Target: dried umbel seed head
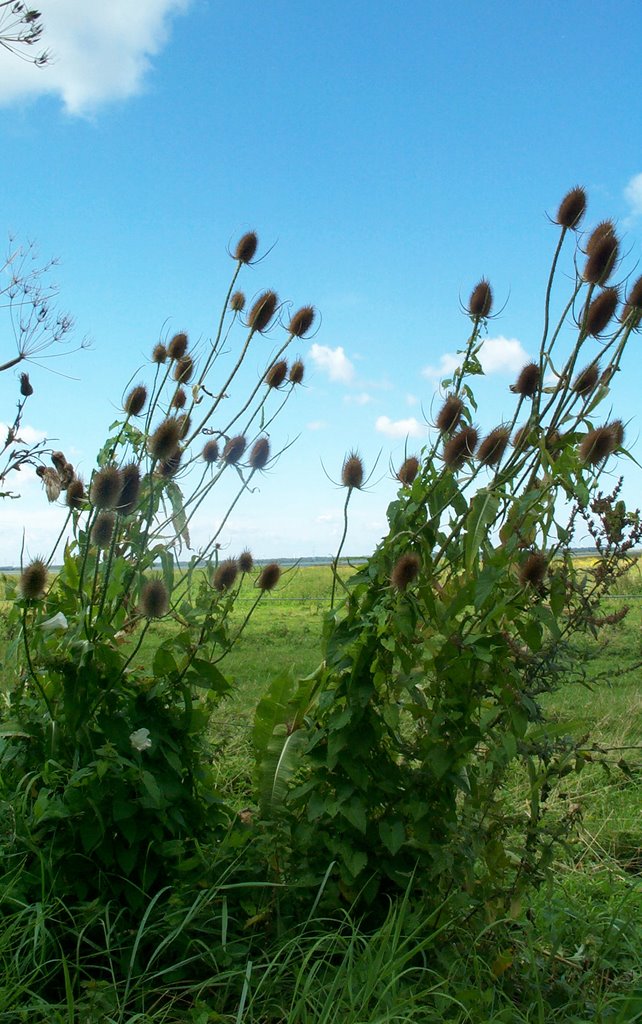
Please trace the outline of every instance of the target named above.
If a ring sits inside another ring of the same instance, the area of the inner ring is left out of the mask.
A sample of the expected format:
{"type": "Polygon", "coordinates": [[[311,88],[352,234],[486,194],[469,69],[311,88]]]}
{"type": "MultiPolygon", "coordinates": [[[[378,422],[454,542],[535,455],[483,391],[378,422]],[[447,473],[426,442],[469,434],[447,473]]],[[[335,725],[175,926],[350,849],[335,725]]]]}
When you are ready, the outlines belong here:
{"type": "Polygon", "coordinates": [[[596,237],[596,231],[590,238],[587,247],[588,256],[582,276],[584,280],[595,285],[604,284],[612,272],[618,259],[619,243],[616,235],[605,230],[602,234],[596,237]]]}
{"type": "Polygon", "coordinates": [[[398,591],[405,591],[410,584],[415,580],[419,573],[421,566],[421,560],[418,554],[412,553],[408,553],[401,556],[394,565],[391,575],[391,583],[398,591]]]}
{"type": "Polygon", "coordinates": [[[446,467],[454,471],[458,469],[468,460],[472,458],[478,443],[478,432],[474,427],[469,426],[456,433],[444,444],[443,457],[446,467]]]}
{"type": "Polygon", "coordinates": [[[152,361],[157,364],[160,365],[165,363],[168,357],[167,347],[161,343],[157,343],[152,352],[152,361]]]}
{"type": "Polygon", "coordinates": [[[436,419],[436,427],[442,433],[449,433],[455,430],[461,419],[464,409],[464,403],[457,395],[449,395],[446,399],[436,419]]]}
{"type": "Polygon", "coordinates": [[[507,427],[500,426],[493,429],[484,439],[480,445],[477,453],[477,457],[481,464],[491,467],[497,465],[501,460],[508,445],[510,438],[510,433],[507,427]]]}
{"type": "Polygon", "coordinates": [[[346,457],[342,466],[341,479],[342,485],[350,489],[361,489],[364,477],[364,466],[361,458],[356,451],[352,451],[346,457]]]}
{"type": "Polygon", "coordinates": [[[577,394],[582,397],[589,395],[596,387],[600,378],[600,372],[599,365],[594,362],[591,363],[578,373],[572,385],[572,390],[577,394]]]}
{"type": "Polygon", "coordinates": [[[270,446],[269,441],[265,436],[256,441],[252,448],[248,459],[250,467],[254,470],[260,470],[264,469],[269,459],[270,453],[270,446]]]}
{"type": "Polygon", "coordinates": [[[618,288],[605,288],[590,304],[583,320],[583,329],[586,335],[597,336],[605,329],[615,312],[619,297],[618,288]]]}
{"type": "Polygon", "coordinates": [[[212,464],[218,459],[219,451],[219,447],[216,440],[208,440],[205,444],[202,450],[202,459],[208,464],[212,464]]]}
{"type": "Polygon", "coordinates": [[[239,240],[232,256],[241,263],[245,264],[250,263],[254,256],[258,246],[258,237],[256,233],[252,231],[244,234],[239,240]]]}
{"type": "Polygon", "coordinates": [[[412,484],[416,477],[420,467],[419,459],[415,456],[409,456],[403,462],[397,473],[397,478],[404,486],[408,486],[412,484]]]}
{"type": "Polygon", "coordinates": [[[138,416],[142,411],[145,405],[147,398],[147,388],[143,385],[138,385],[131,390],[124,401],[124,411],[129,416],[138,416]]]}
{"type": "Polygon", "coordinates": [[[605,425],[590,431],[586,434],[579,446],[579,455],[581,460],[588,465],[596,465],[600,463],[613,453],[619,446],[612,425],[605,425]]]}
{"type": "Polygon", "coordinates": [[[192,377],[194,370],[194,364],[190,355],[185,355],[177,361],[174,370],[174,379],[183,384],[187,384],[192,377]]]}
{"type": "Polygon", "coordinates": [[[243,573],[247,573],[251,572],[254,564],[253,556],[249,550],[245,550],[239,555],[238,562],[239,570],[243,573]]]}
{"type": "Polygon", "coordinates": [[[492,290],[488,281],[483,278],[475,286],[470,296],[468,306],[468,311],[471,316],[477,318],[484,318],[489,316],[491,312],[493,299],[492,290]]]}
{"type": "Polygon", "coordinates": [[[113,512],[109,511],[103,511],[98,514],[94,522],[91,532],[91,540],[93,544],[99,548],[104,549],[108,548],[111,542],[115,525],[115,516],[113,512]]]}
{"type": "Polygon", "coordinates": [[[68,486],[66,495],[67,505],[72,511],[81,511],[86,501],[86,496],[83,481],[75,477],[68,486]]]}
{"type": "Polygon", "coordinates": [[[142,588],[140,599],[140,609],[143,615],[148,619],[154,619],[161,618],[167,613],[169,606],[169,595],[166,587],[164,583],[161,579],[156,578],[146,581],[142,588]]]}
{"type": "Polygon", "coordinates": [[[242,457],[246,449],[247,443],[246,438],[242,435],[238,435],[229,439],[225,444],[222,455],[222,460],[227,464],[236,464],[242,457]]]}
{"type": "Polygon", "coordinates": [[[523,367],[514,385],[511,385],[511,391],[523,397],[532,399],[538,390],[540,383],[540,369],[537,363],[532,362],[523,367]]]}
{"type": "Polygon", "coordinates": [[[171,405],[174,409],[179,410],[185,406],[187,398],[186,392],[183,388],[179,386],[176,390],[172,399],[171,405]]]}
{"type": "Polygon", "coordinates": [[[584,188],[580,186],[576,186],[569,191],[564,197],[559,206],[556,218],[556,223],[567,229],[576,229],[585,213],[587,204],[587,196],[584,188]]]}
{"type": "Polygon", "coordinates": [[[265,383],[271,388],[276,389],[282,384],[286,377],[288,371],[287,362],[284,360],[279,360],[270,367],[266,373],[264,379],[265,383]]]}
{"type": "Polygon", "coordinates": [[[122,487],[118,509],[121,514],[125,516],[132,514],[137,506],[140,491],[141,479],[139,466],[134,462],[123,467],[121,472],[122,476],[122,487]]]}
{"type": "Polygon", "coordinates": [[[270,323],[275,313],[278,302],[278,297],[275,292],[270,290],[265,292],[260,295],[251,308],[248,319],[250,328],[254,331],[262,332],[266,330],[270,323]]]}
{"type": "Polygon", "coordinates": [[[120,470],[115,466],[106,466],[95,473],[92,479],[90,489],[90,500],[93,506],[98,509],[112,509],[118,506],[122,489],[122,476],[120,470]]]}
{"type": "Polygon", "coordinates": [[[158,465],[158,473],[165,479],[170,479],[176,475],[180,467],[183,453],[179,448],[174,453],[165,460],[161,460],[158,465]]]}
{"type": "Polygon", "coordinates": [[[315,319],[315,309],[311,306],[304,306],[295,313],[290,322],[288,328],[289,333],[296,337],[303,337],[310,329],[315,319]]]}
{"type": "Polygon", "coordinates": [[[281,567],[276,563],[270,563],[264,567],[257,581],[257,586],[263,591],[270,591],[275,588],[279,581],[281,573],[281,567]]]}
{"type": "Polygon", "coordinates": [[[242,312],[245,306],[246,299],[244,294],[240,291],[235,291],[230,298],[230,308],[235,312],[242,312]]]}
{"type": "Polygon", "coordinates": [[[43,560],[39,559],[34,559],[22,572],[19,583],[19,589],[24,599],[37,600],[43,596],[47,581],[47,569],[43,560]]]}
{"type": "Polygon", "coordinates": [[[41,479],[49,502],[53,502],[57,500],[60,495],[62,487],[60,477],[58,473],[54,468],[39,466],[36,469],[36,473],[41,479]]]}
{"type": "Polygon", "coordinates": [[[237,578],[239,567],[237,561],[233,559],[229,559],[222,562],[218,567],[213,578],[213,586],[219,592],[223,592],[233,586],[237,578]]]}
{"type": "Polygon", "coordinates": [[[160,423],[148,440],[148,449],[152,457],[157,460],[163,460],[169,458],[174,454],[178,447],[180,439],[180,425],[177,418],[169,417],[160,423]]]}
{"type": "Polygon", "coordinates": [[[167,353],[170,359],[175,360],[181,360],[187,351],[188,343],[188,338],[186,332],[178,332],[171,339],[167,348],[167,353]]]}
{"type": "Polygon", "coordinates": [[[518,573],[520,581],[524,586],[529,585],[535,588],[539,588],[544,580],[548,567],[548,562],[545,556],[540,552],[532,552],[524,561],[521,565],[518,573]]]}
{"type": "Polygon", "coordinates": [[[20,394],[24,397],[28,397],[32,395],[34,390],[30,382],[28,373],[24,372],[20,374],[20,394]]]}
{"type": "Polygon", "coordinates": [[[301,359],[297,358],[291,365],[289,373],[289,379],[292,384],[301,384],[304,377],[304,364],[301,359]]]}

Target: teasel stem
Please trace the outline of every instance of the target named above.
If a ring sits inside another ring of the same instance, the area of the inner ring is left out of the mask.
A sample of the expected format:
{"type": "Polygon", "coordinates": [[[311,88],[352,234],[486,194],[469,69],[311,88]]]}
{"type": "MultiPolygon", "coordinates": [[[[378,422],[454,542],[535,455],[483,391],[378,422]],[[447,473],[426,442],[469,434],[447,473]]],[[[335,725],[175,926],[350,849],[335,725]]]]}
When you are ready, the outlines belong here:
{"type": "Polygon", "coordinates": [[[194,439],[202,430],[214,413],[241,366],[245,358],[250,343],[256,331],[253,327],[249,333],[236,363],[224,384],[215,398],[209,410],[198,425],[192,432],[189,438],[185,441],[185,446],[188,447],[194,439]]]}
{"type": "Polygon", "coordinates": [[[103,586],[100,604],[96,618],[96,622],[100,619],[103,613],[105,604],[110,573],[121,522],[120,514],[117,512],[115,518],[114,526],[107,560],[105,565],[103,586]]]}
{"type": "Polygon", "coordinates": [[[211,664],[216,664],[227,656],[241,636],[249,622],[255,610],[267,591],[261,589],[246,615],[241,625],[235,634],[229,641],[223,653],[216,658],[212,660],[211,664]]]}
{"type": "Polygon", "coordinates": [[[46,563],[47,567],[49,567],[53,559],[58,546],[68,526],[73,510],[69,509],[62,527],[55,542],[50,555],[46,563]]]}
{"type": "MultiPolygon", "coordinates": [[[[78,596],[82,600],[84,582],[84,578],[89,549],[91,545],[91,532],[92,520],[95,520],[99,510],[95,508],[91,508],[87,519],[86,528],[86,541],[84,549],[79,579],[78,596]]],[[[90,493],[89,488],[87,493],[90,493]]]]}
{"type": "Polygon", "coordinates": [[[34,668],[31,657],[28,640],[27,629],[27,606],[23,607],[22,626],[23,640],[26,660],[30,676],[35,684],[46,706],[53,725],[53,711],[52,706],[39,680],[34,668]]]}
{"type": "Polygon", "coordinates": [[[113,682],[102,690],[90,709],[88,718],[91,718],[97,709],[104,700],[116,687],[120,682],[133,659],[135,658],[139,651],[151,622],[151,619],[146,619],[145,623],[140,633],[137,643],[125,661],[118,675],[113,682]]]}
{"type": "Polygon", "coordinates": [[[93,606],[96,594],[97,584],[100,567],[100,560],[101,556],[100,549],[97,548],[96,560],[90,601],[85,614],[85,633],[88,639],[90,639],[90,630],[93,606]]]}
{"type": "MultiPolygon", "coordinates": [[[[292,382],[287,392],[284,396],[281,403],[275,411],[267,421],[260,426],[261,431],[267,431],[271,425],[278,416],[291,396],[296,385],[292,382]]],[[[269,396],[269,390],[251,417],[246,426],[241,432],[246,436],[252,424],[258,414],[265,404],[269,396]]]]}
{"type": "Polygon", "coordinates": [[[551,265],[545,296],[543,333],[540,345],[540,378],[542,377],[543,371],[543,359],[545,350],[545,346],[548,334],[550,310],[550,302],[553,282],[561,249],[567,232],[568,228],[563,225],[558,241],[551,265]]]}
{"type": "MultiPolygon", "coordinates": [[[[221,336],[225,318],[227,312],[229,307],[230,298],[243,263],[239,260],[228,289],[220,316],[217,332],[213,343],[212,344],[212,349],[204,365],[197,382],[198,387],[203,385],[216,355],[221,336]]],[[[193,408],[194,402],[192,402],[190,413],[193,408]]],[[[236,317],[235,312],[232,323],[236,317]]]]}
{"type": "Polygon", "coordinates": [[[338,574],[338,562],[346,539],[348,526],[348,506],[352,493],[355,488],[349,486],[343,510],[344,525],[343,532],[336,555],[332,564],[332,571],[333,579],[330,606],[330,610],[333,610],[338,574]]]}
{"type": "MultiPolygon", "coordinates": [[[[145,427],[144,431],[145,435],[149,434],[152,418],[163,390],[175,361],[174,359],[168,359],[167,366],[162,380],[156,393],[152,392],[152,394],[145,423],[145,427]]],[[[160,365],[158,365],[154,387],[155,387],[160,365]]],[[[139,461],[142,461],[142,456],[139,461]]]]}
{"type": "MultiPolygon", "coordinates": [[[[154,480],[153,473],[158,460],[152,459],[148,475],[150,492],[149,497],[149,510],[145,522],[145,530],[142,541],[140,545],[140,550],[144,555],[148,543],[150,527],[154,514],[154,480]]],[[[132,583],[137,571],[140,567],[140,559],[137,559],[132,566],[128,574],[123,583],[123,589],[121,597],[121,603],[128,596],[132,583]]]]}

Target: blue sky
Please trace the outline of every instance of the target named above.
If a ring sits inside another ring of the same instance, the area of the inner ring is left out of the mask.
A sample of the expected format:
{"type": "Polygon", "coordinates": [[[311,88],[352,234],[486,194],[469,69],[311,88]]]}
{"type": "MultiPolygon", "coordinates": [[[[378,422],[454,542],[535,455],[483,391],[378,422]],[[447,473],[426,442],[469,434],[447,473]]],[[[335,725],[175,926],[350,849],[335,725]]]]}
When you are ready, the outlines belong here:
{"type": "MultiPolygon", "coordinates": [[[[312,302],[320,312],[319,332],[296,347],[306,361],[306,381],[271,432],[275,449],[297,439],[226,528],[225,542],[233,553],[246,543],[260,556],[331,554],[340,535],[343,494],[325,475],[338,479],[345,451],[358,447],[368,470],[381,452],[369,491],[354,497],[347,552],[371,551],[385,525],[385,507],[396,491],[388,469],[426,440],[440,369],[464,342],[468,325],[460,306],[482,274],[491,280],[501,312],[490,324],[489,372],[480,390],[479,426],[490,428],[511,411],[509,385],[538,344],[546,273],[557,235],[548,218],[567,189],[579,182],[589,190],[588,227],[607,216],[615,218],[624,237],[625,271],[633,271],[642,253],[642,79],[639,59],[640,7],[634,0],[600,8],[578,3],[460,3],[288,0],[138,0],[89,5],[83,0],[41,0],[40,7],[53,63],[41,70],[0,51],[0,133],[4,163],[0,227],[19,241],[36,240],[43,259],[56,255],[60,305],[76,317],[75,339],[91,338],[91,349],[55,361],[29,370],[35,390],[27,423],[56,442],[87,476],[125,387],[164,330],[186,329],[194,342],[211,337],[233,266],[226,250],[246,229],[257,229],[265,259],[246,271],[240,284],[250,297],[270,286],[293,308],[312,302]]],[[[15,561],[24,525],[31,555],[45,551],[59,519],[35,480],[23,480],[21,502],[4,503],[0,562],[15,561]]],[[[630,351],[613,393],[617,414],[631,420],[627,437],[640,458],[638,354],[630,351]]],[[[247,364],[248,382],[284,337],[275,327],[247,364]]],[[[0,378],[1,415],[6,421],[16,400],[17,378],[9,372],[0,378]]],[[[626,492],[631,503],[642,503],[642,478],[635,466],[625,466],[626,492]]],[[[196,542],[203,539],[223,507],[216,502],[193,531],[196,542]]],[[[3,326],[3,354],[13,345],[3,326]]]]}

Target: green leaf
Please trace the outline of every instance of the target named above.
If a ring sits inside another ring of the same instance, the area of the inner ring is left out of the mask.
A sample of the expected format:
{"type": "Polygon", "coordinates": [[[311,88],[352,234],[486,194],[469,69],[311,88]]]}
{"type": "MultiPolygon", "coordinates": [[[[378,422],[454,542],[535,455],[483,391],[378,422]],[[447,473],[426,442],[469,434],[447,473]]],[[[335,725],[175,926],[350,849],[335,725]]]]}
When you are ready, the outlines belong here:
{"type": "Polygon", "coordinates": [[[357,796],[353,796],[350,800],[340,806],[340,812],[360,833],[365,834],[367,822],[364,804],[357,796]]]}
{"type": "Polygon", "coordinates": [[[379,835],[384,845],[389,851],[391,855],[395,856],[405,841],[405,830],[402,822],[398,820],[391,822],[383,821],[379,823],[379,835]]]}
{"type": "Polygon", "coordinates": [[[464,549],[466,570],[470,572],[473,566],[477,561],[482,543],[487,537],[490,524],[494,523],[500,504],[500,497],[496,492],[482,487],[472,500],[466,524],[466,533],[464,549]]]}
{"type": "Polygon", "coordinates": [[[170,480],[166,486],[166,492],[172,506],[173,518],[172,523],[177,536],[180,539],[189,547],[190,541],[187,520],[187,516],[184,507],[183,496],[179,487],[175,482],[170,480]]]}

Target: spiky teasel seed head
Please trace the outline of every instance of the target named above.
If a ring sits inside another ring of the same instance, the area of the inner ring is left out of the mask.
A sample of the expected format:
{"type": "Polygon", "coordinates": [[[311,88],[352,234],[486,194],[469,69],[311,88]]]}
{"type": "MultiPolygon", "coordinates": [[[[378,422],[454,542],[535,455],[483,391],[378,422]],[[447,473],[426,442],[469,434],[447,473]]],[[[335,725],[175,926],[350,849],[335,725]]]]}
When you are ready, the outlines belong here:
{"type": "Polygon", "coordinates": [[[630,319],[634,328],[639,325],[642,318],[642,276],[635,281],[627,297],[621,312],[620,318],[622,321],[630,319]]]}
{"type": "Polygon", "coordinates": [[[20,374],[20,392],[21,396],[26,397],[30,397],[33,393],[33,387],[30,382],[29,374],[25,372],[20,374]]]}
{"type": "Polygon", "coordinates": [[[420,466],[419,459],[415,456],[409,456],[404,460],[397,473],[397,479],[405,486],[410,486],[416,478],[420,466]]]}
{"type": "Polygon", "coordinates": [[[55,451],[51,453],[50,458],[58,474],[61,490],[66,490],[74,478],[75,474],[73,465],[67,461],[62,451],[55,451]]]}
{"type": "Polygon", "coordinates": [[[191,425],[191,418],[186,412],[177,417],[177,421],[179,425],[179,431],[180,439],[183,440],[188,435],[191,425]]]}
{"type": "Polygon", "coordinates": [[[218,441],[214,440],[209,440],[204,444],[202,451],[202,459],[208,464],[212,464],[218,459],[219,451],[218,441]]]}
{"type": "Polygon", "coordinates": [[[498,426],[491,431],[484,439],[480,445],[477,453],[477,457],[481,464],[491,467],[496,466],[501,460],[508,445],[510,438],[510,434],[509,429],[503,426],[498,426]]]}
{"type": "Polygon", "coordinates": [[[408,553],[399,557],[393,568],[391,575],[391,583],[398,591],[405,591],[410,584],[415,580],[419,573],[421,566],[421,560],[418,554],[412,553],[408,553]]]}
{"type": "Polygon", "coordinates": [[[438,414],[436,421],[436,427],[442,433],[450,433],[456,429],[461,419],[464,409],[464,403],[460,397],[452,394],[448,395],[438,414]]]}
{"type": "Polygon", "coordinates": [[[84,507],[86,500],[85,488],[82,480],[76,477],[68,486],[66,494],[67,506],[74,511],[81,511],[84,507]]]}
{"type": "Polygon", "coordinates": [[[176,475],[180,467],[183,453],[181,449],[177,449],[173,454],[166,459],[162,460],[158,463],[158,473],[165,479],[170,479],[176,475]]]}
{"type": "Polygon", "coordinates": [[[220,564],[216,570],[213,577],[212,583],[215,589],[219,592],[223,592],[231,588],[234,584],[237,578],[239,569],[238,562],[234,559],[227,559],[220,564]]]}
{"type": "Polygon", "coordinates": [[[579,372],[575,378],[572,385],[572,390],[581,397],[589,395],[596,387],[600,378],[600,370],[599,366],[596,362],[592,362],[579,372]]]}
{"type": "Polygon", "coordinates": [[[67,464],[66,457],[62,451],[52,451],[50,458],[53,465],[59,472],[64,469],[67,464]]]}
{"type": "Polygon", "coordinates": [[[305,369],[303,361],[298,357],[291,365],[289,373],[289,379],[292,384],[301,384],[303,380],[305,369]]]}
{"type": "Polygon", "coordinates": [[[341,473],[341,482],[344,487],[351,489],[361,489],[364,477],[364,468],[362,460],[358,452],[353,450],[345,457],[341,473]]]}
{"type": "Polygon", "coordinates": [[[170,406],[177,410],[184,408],[187,400],[187,396],[185,390],[180,386],[178,386],[173,396],[170,406]]]}
{"type": "Polygon", "coordinates": [[[246,299],[244,294],[240,291],[235,291],[230,298],[230,307],[233,311],[238,313],[242,312],[245,306],[246,299]]]}
{"type": "Polygon", "coordinates": [[[168,610],[169,606],[169,596],[167,588],[164,582],[159,578],[153,578],[146,581],[142,588],[140,598],[140,609],[143,615],[148,619],[156,619],[164,617],[168,610]]]}
{"type": "Polygon", "coordinates": [[[130,391],[125,400],[123,407],[127,416],[138,416],[142,411],[145,405],[147,398],[147,388],[143,385],[138,385],[130,391]]]}
{"type": "Polygon", "coordinates": [[[443,459],[446,467],[454,471],[460,468],[468,460],[472,458],[478,443],[478,433],[475,427],[469,426],[464,428],[454,435],[445,443],[443,451],[443,459]]]}
{"type": "Polygon", "coordinates": [[[119,503],[122,487],[122,476],[120,470],[114,465],[104,467],[94,474],[90,488],[90,500],[93,506],[98,509],[114,509],[119,503]]]}
{"type": "Polygon", "coordinates": [[[611,431],[616,447],[619,448],[623,446],[625,434],[624,427],[622,420],[618,419],[610,423],[609,430],[611,431]]]}
{"type": "Polygon", "coordinates": [[[597,224],[589,236],[584,248],[585,254],[590,255],[594,250],[598,243],[605,237],[610,236],[614,237],[616,233],[616,228],[614,222],[609,219],[605,219],[597,224]]]}
{"type": "Polygon", "coordinates": [[[588,465],[596,465],[600,463],[613,453],[619,446],[612,425],[604,425],[588,432],[583,439],[579,447],[579,454],[581,461],[588,465]]]}
{"type": "Polygon", "coordinates": [[[152,362],[158,365],[164,364],[168,357],[167,347],[161,343],[157,343],[152,352],[152,362]]]}
{"type": "Polygon", "coordinates": [[[178,448],[180,437],[180,425],[176,417],[168,417],[159,424],[148,440],[148,449],[151,456],[156,460],[162,460],[170,458],[178,448]]]}
{"type": "Polygon", "coordinates": [[[540,552],[532,552],[519,567],[518,575],[520,581],[524,586],[529,585],[535,588],[539,588],[543,582],[548,568],[548,562],[546,556],[540,552]]]}
{"type": "Polygon", "coordinates": [[[576,229],[586,210],[587,202],[587,197],[585,189],[580,186],[575,186],[565,195],[560,204],[555,221],[561,226],[568,229],[576,229]]]}
{"type": "Polygon", "coordinates": [[[526,423],[517,429],[513,437],[512,442],[513,446],[517,449],[526,445],[532,430],[532,426],[530,423],[526,423]]]}
{"type": "Polygon", "coordinates": [[[250,551],[246,549],[239,555],[238,562],[239,570],[243,573],[251,573],[254,563],[253,557],[250,551]]]}
{"type": "Polygon", "coordinates": [[[313,306],[304,306],[297,311],[292,318],[288,326],[288,330],[291,335],[301,338],[309,331],[315,319],[316,312],[313,306]]]}
{"type": "Polygon", "coordinates": [[[47,581],[47,567],[42,559],[34,559],[21,573],[19,584],[19,589],[23,597],[30,600],[38,600],[43,596],[47,581]]]}
{"type": "Polygon", "coordinates": [[[167,353],[170,359],[178,361],[183,358],[187,350],[188,344],[188,335],[184,332],[178,332],[171,339],[167,348],[167,353]]]}
{"type": "Polygon", "coordinates": [[[251,231],[244,234],[239,240],[233,254],[233,258],[244,264],[249,264],[254,257],[258,246],[258,237],[255,232],[251,231]]]}
{"type": "Polygon", "coordinates": [[[563,447],[563,437],[559,430],[555,428],[548,428],[545,439],[545,446],[547,451],[553,458],[557,458],[561,452],[563,447]]]}
{"type": "Polygon", "coordinates": [[[121,469],[122,479],[122,487],[118,509],[121,515],[128,516],[136,509],[140,491],[141,479],[139,466],[135,463],[130,463],[121,469]]]}
{"type": "Polygon", "coordinates": [[[194,369],[194,363],[190,355],[186,354],[177,360],[174,370],[174,379],[181,384],[185,384],[189,382],[193,375],[194,369]]]}
{"type": "Polygon", "coordinates": [[[268,438],[262,437],[255,442],[251,450],[248,461],[250,466],[253,470],[260,470],[264,469],[269,459],[270,453],[270,444],[268,438]]]}
{"type": "Polygon", "coordinates": [[[276,563],[270,563],[264,567],[258,579],[257,584],[258,588],[263,591],[270,591],[275,588],[279,581],[281,573],[281,567],[276,563]]]}
{"type": "Polygon", "coordinates": [[[266,330],[270,324],[275,313],[278,302],[278,296],[274,291],[269,290],[262,293],[254,303],[250,311],[248,319],[249,325],[252,330],[262,332],[266,330]]]}
{"type": "Polygon", "coordinates": [[[468,311],[471,316],[475,318],[484,318],[489,316],[492,308],[493,296],[491,286],[487,279],[482,278],[475,286],[470,296],[468,306],[468,311]]]}
{"type": "Polygon", "coordinates": [[[115,516],[113,512],[109,511],[103,511],[98,514],[94,522],[91,532],[91,540],[94,545],[99,548],[104,549],[108,548],[111,542],[115,525],[115,516]]]}
{"type": "Polygon", "coordinates": [[[225,444],[222,455],[222,460],[228,465],[238,463],[246,449],[247,443],[246,438],[242,435],[238,435],[229,439],[225,444]]]}
{"type": "Polygon", "coordinates": [[[283,382],[287,376],[288,368],[286,360],[279,360],[270,367],[266,373],[264,379],[265,383],[272,389],[277,389],[283,382]]]}
{"type": "Polygon", "coordinates": [[[592,300],[584,317],[582,317],[583,329],[586,335],[597,336],[605,329],[615,312],[619,297],[618,289],[611,287],[603,290],[596,298],[592,300]]]}
{"type": "Polygon", "coordinates": [[[531,362],[523,367],[514,385],[509,389],[514,393],[527,398],[533,398],[537,391],[540,385],[540,369],[537,363],[531,362]]]}
{"type": "Polygon", "coordinates": [[[616,235],[605,230],[602,234],[595,238],[596,232],[590,238],[587,247],[588,256],[582,276],[585,281],[595,285],[600,285],[605,283],[612,272],[618,259],[619,243],[616,235]]]}

